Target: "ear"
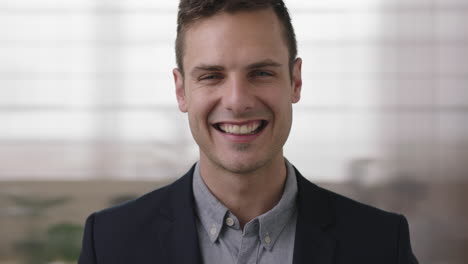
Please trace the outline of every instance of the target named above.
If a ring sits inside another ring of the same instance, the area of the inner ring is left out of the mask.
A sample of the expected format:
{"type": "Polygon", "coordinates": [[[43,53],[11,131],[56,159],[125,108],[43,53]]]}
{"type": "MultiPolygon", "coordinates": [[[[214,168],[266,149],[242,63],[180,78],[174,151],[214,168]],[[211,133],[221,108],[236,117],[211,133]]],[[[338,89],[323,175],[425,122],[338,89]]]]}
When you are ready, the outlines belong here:
{"type": "Polygon", "coordinates": [[[173,74],[176,91],[176,95],[180,111],[186,113],[187,111],[186,94],[185,96],[184,82],[183,75],[179,69],[178,68],[174,68],[173,70],[173,74]]]}
{"type": "Polygon", "coordinates": [[[292,103],[296,103],[299,102],[301,93],[302,85],[302,60],[301,58],[297,58],[294,63],[293,68],[292,75],[292,103]]]}

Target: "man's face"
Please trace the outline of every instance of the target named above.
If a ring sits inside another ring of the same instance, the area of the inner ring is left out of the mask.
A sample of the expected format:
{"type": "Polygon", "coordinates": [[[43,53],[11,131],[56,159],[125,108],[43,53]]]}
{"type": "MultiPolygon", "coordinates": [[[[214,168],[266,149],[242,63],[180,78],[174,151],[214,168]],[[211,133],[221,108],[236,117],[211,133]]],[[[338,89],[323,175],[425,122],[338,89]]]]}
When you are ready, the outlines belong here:
{"type": "Polygon", "coordinates": [[[271,9],[250,12],[223,13],[201,20],[190,26],[185,35],[185,55],[183,59],[184,75],[176,68],[174,71],[177,98],[180,110],[187,113],[192,134],[200,149],[200,162],[235,173],[249,173],[268,165],[276,161],[282,161],[284,144],[288,137],[292,121],[292,103],[299,102],[301,86],[301,59],[295,62],[292,79],[289,73],[288,58],[288,50],[283,37],[280,22],[271,9]]]}

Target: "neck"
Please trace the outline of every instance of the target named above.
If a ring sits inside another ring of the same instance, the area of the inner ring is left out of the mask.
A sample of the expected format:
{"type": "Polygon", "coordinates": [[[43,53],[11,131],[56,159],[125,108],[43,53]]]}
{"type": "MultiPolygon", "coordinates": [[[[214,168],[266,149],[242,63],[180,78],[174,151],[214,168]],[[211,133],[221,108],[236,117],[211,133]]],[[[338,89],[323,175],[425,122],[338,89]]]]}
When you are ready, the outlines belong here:
{"type": "Polygon", "coordinates": [[[269,163],[251,172],[245,173],[234,173],[213,165],[211,161],[201,155],[200,162],[200,173],[204,181],[211,193],[235,215],[239,220],[242,227],[248,222],[254,218],[272,209],[279,201],[282,195],[287,173],[284,157],[282,153],[269,163]]]}

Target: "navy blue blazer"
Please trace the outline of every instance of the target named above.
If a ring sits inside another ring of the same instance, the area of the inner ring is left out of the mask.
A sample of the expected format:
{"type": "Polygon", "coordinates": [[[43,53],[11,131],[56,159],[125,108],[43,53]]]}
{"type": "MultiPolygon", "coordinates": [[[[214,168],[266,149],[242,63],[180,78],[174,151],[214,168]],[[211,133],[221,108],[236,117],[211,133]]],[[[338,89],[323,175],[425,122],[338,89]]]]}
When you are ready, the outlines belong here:
{"type": "MultiPolygon", "coordinates": [[[[192,184],[193,168],[181,178],[167,186],[149,193],[137,199],[115,207],[91,214],[86,222],[79,264],[202,264],[198,241],[192,184]]],[[[357,202],[319,187],[308,181],[296,170],[298,185],[298,213],[293,260],[293,264],[409,264],[418,263],[412,252],[407,221],[403,216],[383,211],[357,202]]]]}

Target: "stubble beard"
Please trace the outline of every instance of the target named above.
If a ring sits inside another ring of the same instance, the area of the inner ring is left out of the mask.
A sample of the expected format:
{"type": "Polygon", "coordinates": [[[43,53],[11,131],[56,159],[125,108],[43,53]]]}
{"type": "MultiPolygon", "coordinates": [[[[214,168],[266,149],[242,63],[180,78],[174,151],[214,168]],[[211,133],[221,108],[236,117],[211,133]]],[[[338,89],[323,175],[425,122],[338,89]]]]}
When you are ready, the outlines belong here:
{"type": "MultiPolygon", "coordinates": [[[[248,175],[253,173],[259,169],[265,166],[273,161],[275,154],[267,157],[262,157],[253,163],[243,161],[239,161],[231,162],[236,159],[221,159],[213,154],[213,153],[205,152],[205,156],[209,159],[212,164],[219,169],[233,174],[244,175],[248,175]]],[[[250,150],[256,147],[249,143],[237,143],[232,146],[233,150],[239,152],[238,155],[242,155],[242,153],[250,150]]]]}

